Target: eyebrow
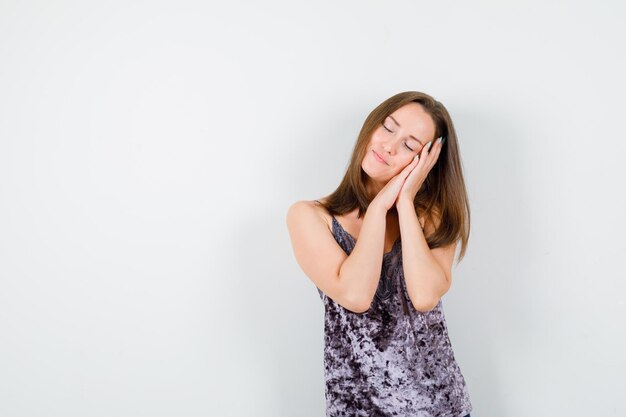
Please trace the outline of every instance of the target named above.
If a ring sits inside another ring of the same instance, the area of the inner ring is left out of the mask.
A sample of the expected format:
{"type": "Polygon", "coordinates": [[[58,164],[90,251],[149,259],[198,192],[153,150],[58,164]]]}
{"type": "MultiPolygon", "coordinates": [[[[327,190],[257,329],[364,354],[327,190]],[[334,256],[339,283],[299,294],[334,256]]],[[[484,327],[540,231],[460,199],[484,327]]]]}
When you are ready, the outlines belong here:
{"type": "MultiPolygon", "coordinates": [[[[395,123],[398,127],[402,127],[401,126],[398,122],[393,116],[389,115],[388,117],[390,117],[395,123]]],[[[414,136],[412,135],[410,135],[411,138],[419,142],[420,144],[420,145],[424,146],[422,142],[414,136]]]]}

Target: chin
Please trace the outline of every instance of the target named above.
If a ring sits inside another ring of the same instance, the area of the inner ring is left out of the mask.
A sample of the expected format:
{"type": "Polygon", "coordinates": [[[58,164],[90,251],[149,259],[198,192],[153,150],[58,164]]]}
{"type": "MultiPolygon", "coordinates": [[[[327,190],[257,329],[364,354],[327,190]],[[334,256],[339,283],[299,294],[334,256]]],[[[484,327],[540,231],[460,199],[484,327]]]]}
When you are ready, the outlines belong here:
{"type": "Polygon", "coordinates": [[[367,170],[363,169],[363,170],[369,179],[373,181],[378,183],[382,183],[386,184],[391,178],[386,176],[377,175],[373,175],[369,172],[367,170]]]}

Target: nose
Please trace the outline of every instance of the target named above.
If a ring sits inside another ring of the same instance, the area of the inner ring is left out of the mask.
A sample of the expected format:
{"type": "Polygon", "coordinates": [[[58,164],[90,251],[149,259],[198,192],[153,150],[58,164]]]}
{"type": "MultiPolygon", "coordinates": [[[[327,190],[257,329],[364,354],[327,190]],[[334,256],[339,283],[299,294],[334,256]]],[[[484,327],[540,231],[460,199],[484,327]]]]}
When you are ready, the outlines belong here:
{"type": "Polygon", "coordinates": [[[385,151],[386,152],[391,154],[392,149],[393,151],[393,146],[391,142],[389,141],[388,141],[383,144],[383,148],[385,151]]]}

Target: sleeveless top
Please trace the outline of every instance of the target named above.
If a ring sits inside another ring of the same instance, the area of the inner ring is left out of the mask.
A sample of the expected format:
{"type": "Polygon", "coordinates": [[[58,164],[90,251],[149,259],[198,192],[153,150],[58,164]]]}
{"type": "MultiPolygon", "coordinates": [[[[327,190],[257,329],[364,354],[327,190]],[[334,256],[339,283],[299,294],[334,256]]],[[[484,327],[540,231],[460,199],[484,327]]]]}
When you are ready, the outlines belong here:
{"type": "MultiPolygon", "coordinates": [[[[452,417],[463,417],[470,413],[472,406],[465,380],[455,359],[448,333],[441,299],[434,309],[427,312],[420,312],[414,308],[408,295],[403,274],[401,241],[399,237],[391,250],[383,255],[383,264],[377,290],[369,309],[362,313],[355,313],[341,306],[316,287],[325,309],[324,328],[324,364],[326,417],[385,417],[389,416],[452,417]]],[[[335,240],[349,256],[356,241],[332,215],[332,227],[335,240]]]]}

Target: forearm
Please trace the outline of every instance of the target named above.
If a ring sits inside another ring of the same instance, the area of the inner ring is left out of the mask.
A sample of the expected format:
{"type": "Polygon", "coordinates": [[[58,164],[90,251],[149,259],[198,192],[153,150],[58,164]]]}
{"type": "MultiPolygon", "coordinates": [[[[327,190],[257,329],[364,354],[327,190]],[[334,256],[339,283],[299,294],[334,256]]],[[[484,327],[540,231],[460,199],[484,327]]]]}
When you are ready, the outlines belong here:
{"type": "Polygon", "coordinates": [[[347,298],[353,300],[353,305],[361,306],[361,310],[367,310],[376,291],[380,277],[381,272],[385,240],[386,218],[387,211],[372,202],[365,213],[357,241],[352,251],[340,268],[339,279],[347,298]]]}
{"type": "Polygon", "coordinates": [[[420,311],[427,311],[433,308],[446,287],[446,278],[445,274],[431,253],[422,228],[414,208],[413,201],[400,199],[397,204],[401,236],[403,269],[407,291],[414,307],[420,311]]]}

